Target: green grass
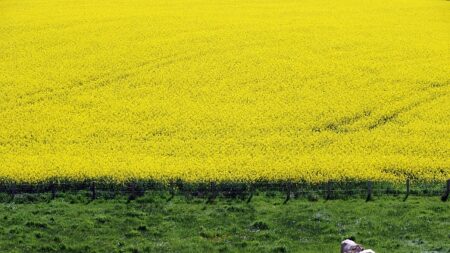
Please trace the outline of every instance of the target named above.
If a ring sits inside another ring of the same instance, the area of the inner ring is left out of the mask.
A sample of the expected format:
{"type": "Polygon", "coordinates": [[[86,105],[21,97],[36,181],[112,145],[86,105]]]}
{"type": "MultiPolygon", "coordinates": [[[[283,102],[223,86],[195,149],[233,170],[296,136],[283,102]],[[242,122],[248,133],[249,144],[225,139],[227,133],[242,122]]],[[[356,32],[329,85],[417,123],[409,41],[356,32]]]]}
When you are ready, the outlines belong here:
{"type": "Polygon", "coordinates": [[[127,204],[126,196],[117,196],[111,199],[100,199],[90,202],[86,192],[60,194],[55,200],[49,200],[49,194],[18,194],[13,201],[0,203],[0,252],[7,252],[322,252],[339,252],[339,244],[344,238],[354,236],[357,241],[378,252],[450,252],[450,209],[449,202],[441,202],[438,197],[411,196],[405,203],[401,197],[378,197],[374,201],[366,203],[363,198],[353,198],[345,200],[326,200],[310,201],[306,198],[294,199],[283,205],[283,196],[279,193],[266,194],[262,193],[256,194],[250,203],[236,199],[216,199],[213,204],[205,204],[205,199],[177,196],[168,202],[168,193],[161,192],[149,193],[127,204]]]}

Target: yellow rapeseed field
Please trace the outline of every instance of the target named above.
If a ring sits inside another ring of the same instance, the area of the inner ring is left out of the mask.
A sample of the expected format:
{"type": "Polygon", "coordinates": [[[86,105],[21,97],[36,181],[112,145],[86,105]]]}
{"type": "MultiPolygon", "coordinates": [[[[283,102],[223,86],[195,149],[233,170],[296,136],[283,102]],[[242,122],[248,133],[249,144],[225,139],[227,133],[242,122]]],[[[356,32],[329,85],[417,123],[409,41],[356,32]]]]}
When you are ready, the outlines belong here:
{"type": "Polygon", "coordinates": [[[407,177],[423,180],[444,180],[450,178],[450,2],[445,0],[0,0],[0,179],[34,182],[56,178],[83,179],[108,177],[116,180],[141,179],[201,181],[300,180],[319,182],[330,180],[403,180],[407,177]]]}

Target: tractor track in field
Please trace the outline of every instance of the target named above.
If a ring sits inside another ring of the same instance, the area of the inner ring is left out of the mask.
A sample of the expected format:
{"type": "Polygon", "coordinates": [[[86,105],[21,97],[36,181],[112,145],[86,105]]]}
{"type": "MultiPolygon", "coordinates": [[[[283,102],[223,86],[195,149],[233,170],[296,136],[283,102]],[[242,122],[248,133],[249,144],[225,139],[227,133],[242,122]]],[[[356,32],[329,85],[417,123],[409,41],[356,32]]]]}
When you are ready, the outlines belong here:
{"type": "MultiPolygon", "coordinates": [[[[400,107],[392,112],[387,114],[376,117],[365,127],[354,130],[349,129],[352,125],[365,119],[367,119],[374,115],[374,111],[383,111],[384,107],[376,108],[378,109],[364,111],[350,117],[346,116],[320,127],[315,127],[311,130],[316,132],[325,131],[329,131],[337,133],[352,133],[364,130],[374,130],[387,124],[397,118],[402,114],[406,113],[418,107],[450,94],[447,90],[441,91],[450,86],[450,80],[447,81],[442,83],[431,82],[427,87],[420,89],[421,92],[430,92],[425,99],[421,99],[400,107]],[[437,91],[436,89],[441,89],[437,91]]],[[[389,106],[396,102],[402,102],[408,96],[405,96],[400,99],[394,99],[387,103],[389,106]]]]}
{"type": "Polygon", "coordinates": [[[73,94],[88,89],[98,89],[136,75],[143,71],[152,71],[180,62],[185,62],[195,58],[199,58],[212,53],[222,53],[263,43],[248,43],[243,47],[237,47],[235,46],[219,50],[214,49],[192,53],[191,54],[187,53],[162,57],[154,60],[144,61],[132,67],[123,69],[120,73],[110,77],[110,73],[106,73],[98,76],[92,76],[83,81],[74,81],[71,85],[53,89],[51,88],[47,88],[40,90],[26,93],[23,95],[19,96],[19,99],[24,100],[14,104],[0,107],[0,110],[5,111],[9,109],[15,109],[49,100],[55,97],[73,94]]]}

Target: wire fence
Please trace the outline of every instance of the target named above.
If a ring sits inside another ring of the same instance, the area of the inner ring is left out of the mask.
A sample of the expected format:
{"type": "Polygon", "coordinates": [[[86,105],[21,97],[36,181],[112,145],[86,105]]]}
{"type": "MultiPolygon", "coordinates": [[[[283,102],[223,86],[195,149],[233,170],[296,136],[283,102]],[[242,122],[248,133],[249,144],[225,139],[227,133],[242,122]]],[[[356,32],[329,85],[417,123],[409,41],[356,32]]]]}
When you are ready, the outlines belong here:
{"type": "Polygon", "coordinates": [[[327,200],[338,199],[343,199],[351,197],[364,197],[368,201],[372,200],[377,196],[396,196],[403,195],[405,202],[410,195],[419,196],[441,196],[441,201],[447,201],[450,193],[450,179],[445,182],[412,182],[408,180],[403,184],[384,182],[361,181],[351,182],[329,182],[314,184],[303,182],[286,181],[282,182],[186,182],[179,180],[164,182],[139,180],[120,183],[109,181],[96,181],[92,180],[80,181],[55,181],[32,183],[0,182],[0,188],[1,200],[13,201],[16,196],[27,194],[50,194],[51,199],[57,198],[60,193],[74,193],[81,192],[87,195],[93,200],[100,198],[113,198],[120,195],[127,195],[130,201],[140,197],[149,192],[157,192],[166,194],[169,201],[178,195],[190,198],[205,198],[207,203],[211,203],[215,198],[237,198],[250,202],[254,195],[264,193],[269,196],[283,196],[284,203],[297,198],[307,198],[311,200],[316,200],[323,198],[327,200]]]}

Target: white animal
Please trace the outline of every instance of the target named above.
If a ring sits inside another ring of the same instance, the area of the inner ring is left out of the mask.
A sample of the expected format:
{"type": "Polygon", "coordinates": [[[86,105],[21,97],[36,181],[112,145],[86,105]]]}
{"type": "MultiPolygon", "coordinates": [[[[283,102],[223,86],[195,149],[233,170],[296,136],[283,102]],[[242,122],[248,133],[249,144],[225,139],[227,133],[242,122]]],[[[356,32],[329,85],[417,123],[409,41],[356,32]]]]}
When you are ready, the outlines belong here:
{"type": "Polygon", "coordinates": [[[348,239],[341,242],[341,253],[358,253],[364,250],[361,246],[357,244],[353,241],[349,239],[348,239]]]}
{"type": "Polygon", "coordinates": [[[369,249],[367,250],[366,250],[360,245],[351,240],[348,239],[341,242],[341,253],[375,253],[374,251],[369,249]]]}

